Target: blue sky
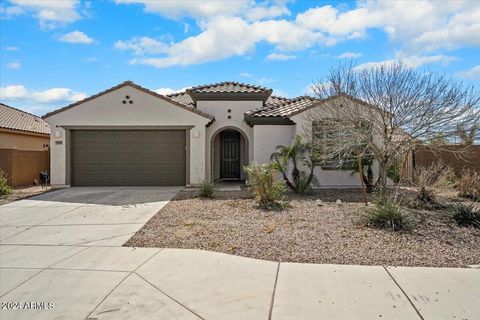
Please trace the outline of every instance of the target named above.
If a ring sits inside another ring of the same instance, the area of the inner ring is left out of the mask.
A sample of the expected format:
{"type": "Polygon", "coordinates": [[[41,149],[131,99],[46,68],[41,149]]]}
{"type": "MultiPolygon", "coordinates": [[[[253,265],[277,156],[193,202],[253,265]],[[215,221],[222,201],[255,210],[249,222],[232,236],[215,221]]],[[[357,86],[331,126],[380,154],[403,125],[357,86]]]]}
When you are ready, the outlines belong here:
{"type": "Polygon", "coordinates": [[[459,80],[480,86],[480,1],[431,2],[427,1],[348,1],[344,2],[322,1],[151,1],[141,0],[83,1],[1,0],[0,5],[0,68],[1,102],[40,115],[106,89],[128,79],[159,93],[169,93],[194,85],[230,80],[262,85],[273,89],[276,94],[292,97],[309,93],[310,84],[327,73],[329,68],[343,61],[352,59],[360,66],[398,61],[418,70],[427,69],[448,74],[459,80]]]}

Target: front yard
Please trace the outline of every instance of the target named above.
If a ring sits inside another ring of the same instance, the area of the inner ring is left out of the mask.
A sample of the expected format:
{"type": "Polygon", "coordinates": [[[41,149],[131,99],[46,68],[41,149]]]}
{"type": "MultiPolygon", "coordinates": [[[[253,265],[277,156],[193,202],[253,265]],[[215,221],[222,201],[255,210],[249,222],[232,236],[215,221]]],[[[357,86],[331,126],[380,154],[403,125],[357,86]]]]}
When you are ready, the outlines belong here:
{"type": "Polygon", "coordinates": [[[468,227],[459,227],[440,211],[418,211],[414,216],[415,221],[414,228],[408,232],[395,232],[367,227],[361,223],[364,205],[360,191],[350,190],[322,190],[314,194],[302,196],[290,195],[290,207],[281,211],[267,211],[257,208],[247,192],[243,191],[218,191],[214,199],[203,199],[196,197],[197,192],[186,190],[181,192],[128,241],[124,246],[149,247],[191,248],[215,251],[261,259],[288,262],[301,262],[343,264],[449,267],[461,267],[480,264],[480,229],[468,227]],[[334,203],[337,198],[342,200],[341,206],[334,203]],[[322,199],[323,205],[319,206],[315,200],[322,199]]]}
{"type": "Polygon", "coordinates": [[[40,186],[30,186],[26,187],[21,187],[13,189],[11,193],[6,195],[1,195],[0,198],[0,205],[6,204],[12,202],[24,199],[50,191],[51,189],[50,187],[44,188],[40,186]]]}

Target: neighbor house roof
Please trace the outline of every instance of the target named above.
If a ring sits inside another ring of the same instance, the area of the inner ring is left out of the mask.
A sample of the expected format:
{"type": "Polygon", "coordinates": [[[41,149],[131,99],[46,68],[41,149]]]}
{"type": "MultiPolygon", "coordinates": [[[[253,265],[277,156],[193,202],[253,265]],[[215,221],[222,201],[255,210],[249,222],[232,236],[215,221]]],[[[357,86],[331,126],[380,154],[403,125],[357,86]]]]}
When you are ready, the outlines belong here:
{"type": "Polygon", "coordinates": [[[195,104],[193,100],[190,95],[185,92],[179,92],[181,93],[176,93],[168,95],[166,96],[173,100],[179,103],[189,106],[193,108],[195,107],[195,104]]]}
{"type": "Polygon", "coordinates": [[[295,98],[291,99],[275,97],[269,102],[268,100],[264,107],[259,109],[250,111],[246,115],[249,117],[289,117],[293,115],[303,111],[313,106],[315,102],[318,102],[319,100],[312,97],[306,96],[302,96],[295,98]]]}
{"type": "Polygon", "coordinates": [[[217,83],[197,86],[187,89],[187,93],[271,93],[272,90],[264,87],[248,84],[232,81],[225,81],[217,83]]]}
{"type": "Polygon", "coordinates": [[[8,129],[41,134],[50,134],[50,126],[44,120],[39,117],[34,115],[9,106],[4,104],[0,103],[0,128],[8,129]]]}
{"type": "MultiPolygon", "coordinates": [[[[184,91],[185,92],[181,92],[167,95],[167,97],[171,98],[171,99],[188,106],[195,107],[195,103],[194,101],[188,93],[184,91]]],[[[293,100],[288,98],[270,95],[266,101],[265,103],[265,107],[268,108],[273,108],[290,101],[293,100]]]]}
{"type": "Polygon", "coordinates": [[[125,86],[129,86],[137,89],[146,93],[167,101],[175,105],[209,119],[214,122],[214,117],[203,112],[193,107],[179,102],[167,96],[165,96],[150,90],[132,82],[133,81],[126,81],[116,86],[115,86],[84,99],[61,108],[48,113],[41,117],[44,119],[53,115],[67,110],[81,104],[113,91],[125,86]]]}

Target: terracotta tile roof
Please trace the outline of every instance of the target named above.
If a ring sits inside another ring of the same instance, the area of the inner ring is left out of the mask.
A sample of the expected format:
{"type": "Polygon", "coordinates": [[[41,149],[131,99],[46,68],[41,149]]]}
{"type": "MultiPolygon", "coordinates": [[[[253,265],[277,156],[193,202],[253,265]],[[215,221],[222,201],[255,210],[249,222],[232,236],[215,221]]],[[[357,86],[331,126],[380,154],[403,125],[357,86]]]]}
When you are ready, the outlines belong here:
{"type": "Polygon", "coordinates": [[[0,128],[3,128],[28,132],[44,134],[50,134],[50,126],[42,119],[34,115],[0,103],[0,128]]]}
{"type": "Polygon", "coordinates": [[[237,82],[231,81],[226,81],[212,84],[198,86],[190,88],[185,92],[200,93],[271,93],[272,90],[264,87],[237,82]]]}
{"type": "Polygon", "coordinates": [[[190,95],[185,92],[180,92],[182,93],[176,93],[168,95],[166,96],[173,100],[179,103],[189,106],[193,108],[195,107],[195,104],[190,95]]]}
{"type": "Polygon", "coordinates": [[[274,106],[286,103],[287,102],[291,101],[291,99],[285,97],[275,96],[271,95],[266,101],[266,106],[274,107],[274,106]]]}
{"type": "Polygon", "coordinates": [[[289,99],[288,98],[274,97],[271,99],[267,100],[264,108],[253,110],[247,113],[247,117],[289,117],[293,115],[303,111],[313,106],[314,103],[320,101],[312,97],[306,96],[300,96],[300,97],[289,99]]]}

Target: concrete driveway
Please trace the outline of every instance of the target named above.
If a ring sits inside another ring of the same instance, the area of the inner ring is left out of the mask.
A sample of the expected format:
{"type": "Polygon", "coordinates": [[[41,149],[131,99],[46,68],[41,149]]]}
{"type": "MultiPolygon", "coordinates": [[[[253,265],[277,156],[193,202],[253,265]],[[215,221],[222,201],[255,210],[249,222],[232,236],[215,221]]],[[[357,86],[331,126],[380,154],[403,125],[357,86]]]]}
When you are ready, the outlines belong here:
{"type": "Polygon", "coordinates": [[[54,192],[0,207],[0,283],[1,319],[244,319],[433,319],[480,319],[480,269],[398,268],[388,267],[301,264],[264,261],[212,252],[183,249],[131,248],[119,247],[177,192],[179,188],[74,188],[54,192]]]}
{"type": "Polygon", "coordinates": [[[50,192],[42,195],[1,206],[0,219],[0,239],[3,244],[10,244],[59,245],[120,246],[126,241],[173,197],[182,187],[86,187],[84,188],[72,188],[50,192]]]}

